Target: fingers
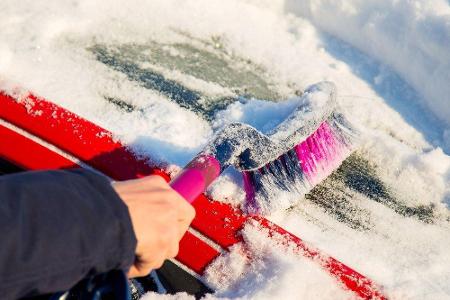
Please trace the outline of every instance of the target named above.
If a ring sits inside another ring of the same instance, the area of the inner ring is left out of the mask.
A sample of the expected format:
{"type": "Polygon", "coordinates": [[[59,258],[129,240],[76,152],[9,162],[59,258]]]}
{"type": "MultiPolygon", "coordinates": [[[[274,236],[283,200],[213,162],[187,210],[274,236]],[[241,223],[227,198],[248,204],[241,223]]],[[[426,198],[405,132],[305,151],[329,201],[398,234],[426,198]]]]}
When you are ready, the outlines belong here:
{"type": "Polygon", "coordinates": [[[133,264],[129,270],[127,276],[129,277],[127,278],[132,278],[137,277],[144,276],[146,275],[141,275],[136,267],[133,264]]]}
{"type": "Polygon", "coordinates": [[[177,223],[179,234],[179,239],[181,240],[185,233],[188,229],[195,216],[195,210],[192,205],[189,204],[185,199],[178,195],[178,193],[177,192],[177,196],[174,202],[174,208],[176,209],[178,217],[178,225],[177,223]]]}
{"type": "Polygon", "coordinates": [[[128,274],[127,274],[129,278],[140,277],[146,276],[150,274],[151,271],[155,269],[159,269],[163,264],[165,260],[165,259],[162,255],[159,259],[155,259],[152,263],[144,263],[141,261],[136,261],[134,265],[129,269],[128,274]]]}
{"type": "Polygon", "coordinates": [[[137,240],[136,255],[137,259],[129,271],[129,276],[132,277],[147,275],[153,269],[160,268],[165,259],[169,259],[174,257],[178,254],[179,248],[179,242],[188,229],[195,215],[195,211],[193,207],[173,189],[170,186],[162,177],[156,175],[134,180],[113,183],[113,187],[128,207],[133,227],[137,240]]]}
{"type": "MultiPolygon", "coordinates": [[[[148,275],[151,271],[155,269],[159,269],[163,264],[166,259],[170,259],[176,257],[179,251],[179,242],[172,242],[177,239],[173,239],[167,238],[158,248],[161,249],[161,253],[145,253],[140,256],[137,256],[134,265],[129,269],[128,276],[131,278],[135,277],[139,277],[148,275]],[[163,244],[170,243],[166,245],[163,244]]],[[[178,233],[174,233],[174,235],[178,235],[178,233]]]]}
{"type": "Polygon", "coordinates": [[[180,195],[174,190],[170,186],[161,176],[156,175],[152,175],[141,179],[145,184],[158,184],[163,189],[167,190],[167,199],[172,199],[172,209],[177,213],[178,219],[178,233],[179,240],[181,240],[195,216],[195,209],[180,195]]]}

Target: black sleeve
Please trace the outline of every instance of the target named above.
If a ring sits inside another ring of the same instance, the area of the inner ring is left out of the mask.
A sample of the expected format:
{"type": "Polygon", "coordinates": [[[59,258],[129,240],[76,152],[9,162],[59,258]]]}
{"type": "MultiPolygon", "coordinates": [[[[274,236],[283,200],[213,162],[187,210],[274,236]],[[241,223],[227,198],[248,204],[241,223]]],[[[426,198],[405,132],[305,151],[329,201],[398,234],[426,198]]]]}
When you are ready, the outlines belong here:
{"type": "Polygon", "coordinates": [[[106,177],[86,170],[75,170],[71,171],[57,171],[31,172],[0,176],[0,299],[14,299],[22,297],[67,290],[87,275],[93,275],[116,269],[127,270],[133,263],[136,244],[136,240],[127,207],[115,192],[106,177]]]}

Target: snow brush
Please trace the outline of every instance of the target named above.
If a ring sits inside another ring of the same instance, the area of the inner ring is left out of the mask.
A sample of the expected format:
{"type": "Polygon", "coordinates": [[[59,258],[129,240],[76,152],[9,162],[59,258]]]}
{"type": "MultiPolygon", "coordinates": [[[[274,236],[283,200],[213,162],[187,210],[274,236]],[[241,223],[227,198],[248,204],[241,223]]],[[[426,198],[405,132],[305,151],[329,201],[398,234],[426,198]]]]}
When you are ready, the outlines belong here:
{"type": "Polygon", "coordinates": [[[354,143],[357,138],[357,133],[341,113],[337,113],[336,94],[336,86],[330,82],[320,82],[309,87],[305,90],[296,109],[281,123],[268,134],[263,134],[251,126],[241,123],[234,123],[227,125],[218,133],[213,142],[206,146],[183,170],[171,183],[171,186],[190,202],[194,201],[225,168],[232,166],[242,172],[247,204],[243,208],[250,214],[266,214],[291,206],[321,181],[332,173],[352,151],[354,143]]]}

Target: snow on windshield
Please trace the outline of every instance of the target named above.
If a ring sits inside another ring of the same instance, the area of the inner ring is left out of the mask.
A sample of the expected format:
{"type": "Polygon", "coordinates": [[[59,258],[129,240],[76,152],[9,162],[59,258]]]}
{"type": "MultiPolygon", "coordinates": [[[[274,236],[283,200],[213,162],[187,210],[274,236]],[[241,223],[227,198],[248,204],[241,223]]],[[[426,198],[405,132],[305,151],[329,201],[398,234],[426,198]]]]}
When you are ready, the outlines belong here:
{"type": "MultiPolygon", "coordinates": [[[[450,217],[448,209],[450,204],[450,7],[445,0],[295,1],[224,1],[208,0],[188,1],[90,0],[45,2],[3,0],[0,4],[0,89],[12,92],[19,87],[51,100],[106,128],[141,155],[153,157],[161,162],[180,167],[204,147],[217,129],[230,122],[241,121],[265,132],[280,123],[295,106],[297,98],[308,85],[324,80],[333,81],[337,86],[339,105],[347,117],[363,133],[361,146],[335,173],[288,210],[274,213],[270,218],[307,241],[356,269],[383,286],[388,297],[404,299],[444,299],[450,296],[450,217]]],[[[219,269],[212,266],[205,277],[218,291],[214,297],[277,298],[291,296],[334,299],[350,297],[318,269],[295,257],[287,257],[263,243],[258,235],[247,228],[245,233],[260,261],[249,271],[231,254],[219,269]],[[226,271],[229,266],[230,284],[218,284],[226,271]]],[[[235,169],[226,171],[208,191],[215,198],[238,206],[243,202],[242,180],[235,169]]]]}

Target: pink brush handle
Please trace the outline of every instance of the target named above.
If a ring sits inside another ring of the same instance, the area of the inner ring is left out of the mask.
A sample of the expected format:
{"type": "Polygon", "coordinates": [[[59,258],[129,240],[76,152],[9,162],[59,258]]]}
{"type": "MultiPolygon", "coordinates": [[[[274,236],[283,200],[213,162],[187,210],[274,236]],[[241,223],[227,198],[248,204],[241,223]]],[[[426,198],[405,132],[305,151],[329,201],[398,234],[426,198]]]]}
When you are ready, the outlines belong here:
{"type": "Polygon", "coordinates": [[[206,155],[199,155],[192,160],[170,183],[171,187],[175,190],[191,204],[200,194],[204,192],[209,185],[220,175],[221,166],[218,160],[212,156],[206,155]]]}

